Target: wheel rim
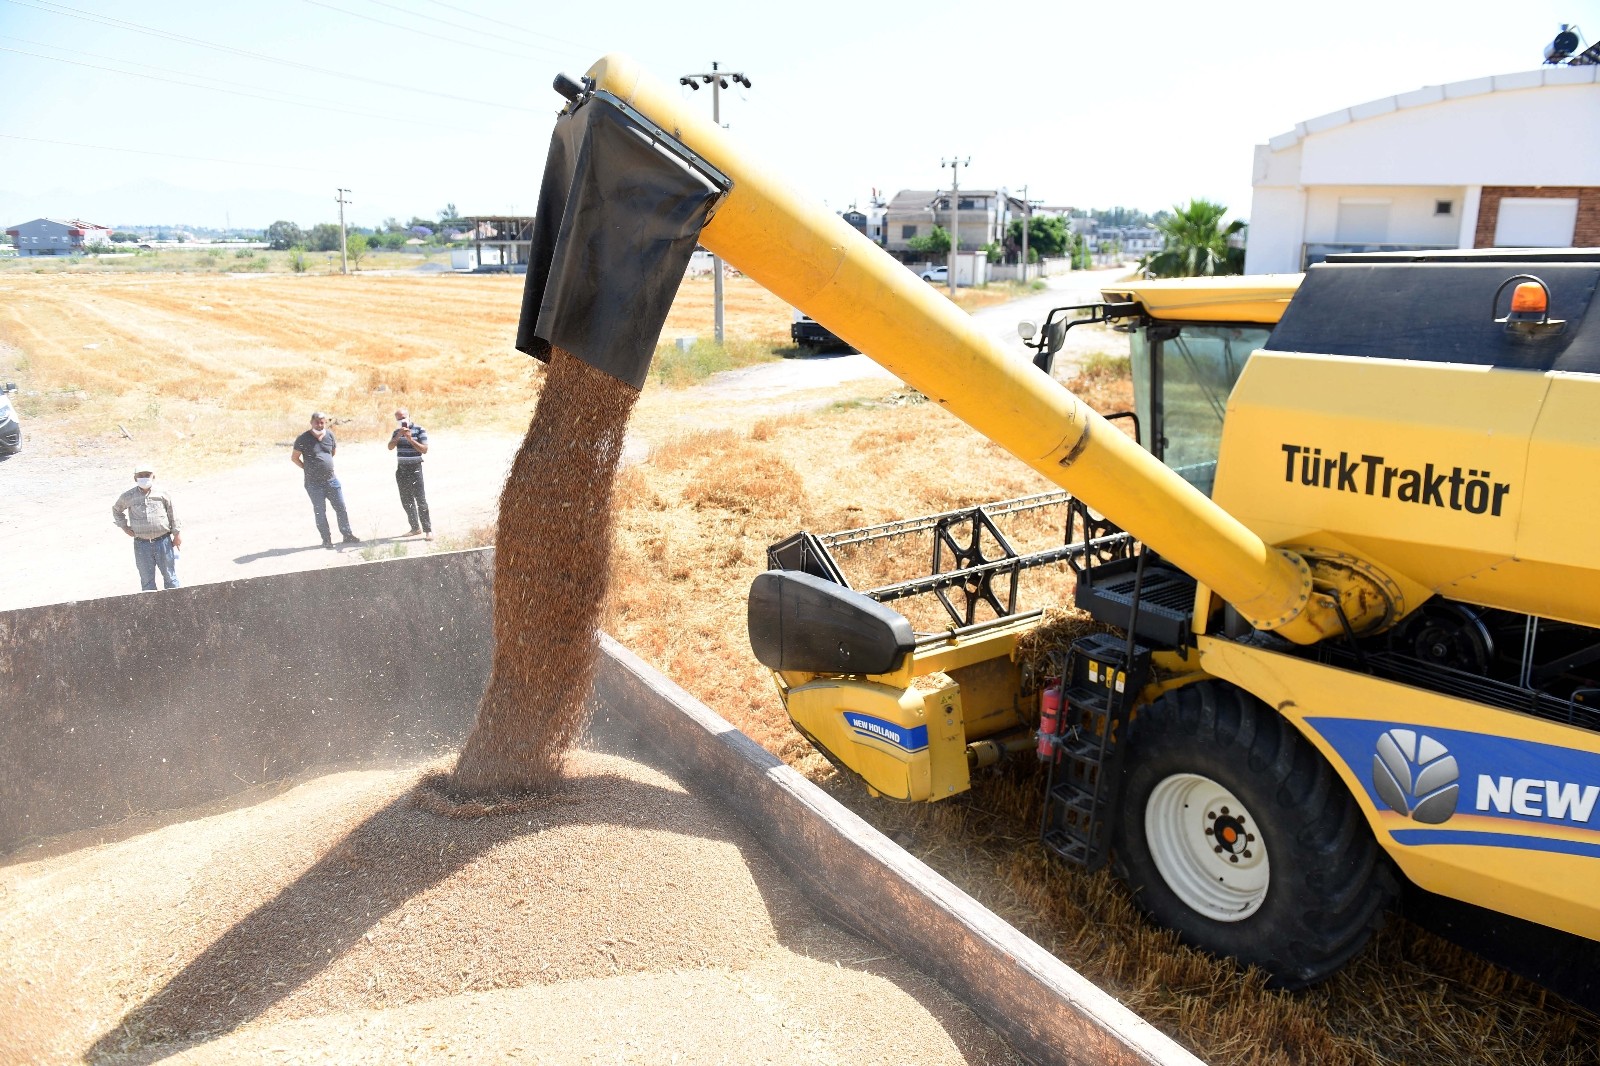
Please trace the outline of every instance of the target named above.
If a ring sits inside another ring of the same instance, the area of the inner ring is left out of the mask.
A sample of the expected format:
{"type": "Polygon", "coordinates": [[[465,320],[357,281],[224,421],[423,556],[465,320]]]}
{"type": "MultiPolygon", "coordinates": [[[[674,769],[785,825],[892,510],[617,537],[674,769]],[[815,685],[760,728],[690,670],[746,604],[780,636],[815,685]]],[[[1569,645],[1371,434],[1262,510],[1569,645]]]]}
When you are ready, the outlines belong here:
{"type": "Polygon", "coordinates": [[[1270,872],[1266,847],[1257,824],[1235,794],[1213,780],[1198,774],[1175,774],[1164,779],[1153,789],[1145,811],[1145,832],[1153,860],[1164,881],[1184,905],[1214,921],[1235,923],[1254,915],[1266,898],[1270,872]]]}

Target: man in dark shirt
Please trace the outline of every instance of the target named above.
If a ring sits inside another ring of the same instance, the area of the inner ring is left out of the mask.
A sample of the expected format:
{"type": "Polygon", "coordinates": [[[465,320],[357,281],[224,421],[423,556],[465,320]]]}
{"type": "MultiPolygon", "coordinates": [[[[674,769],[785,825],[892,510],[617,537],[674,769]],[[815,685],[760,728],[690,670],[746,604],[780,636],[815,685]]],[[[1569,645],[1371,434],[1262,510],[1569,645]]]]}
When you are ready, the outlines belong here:
{"type": "Polygon", "coordinates": [[[326,511],[326,504],[332,503],[344,544],[359,543],[350,525],[340,483],[335,475],[333,461],[337,446],[334,434],[328,426],[327,415],[315,411],[310,417],[310,428],[294,441],[291,460],[304,471],[304,486],[312,504],[316,523],[324,548],[334,549],[326,511]]]}
{"type": "Polygon", "coordinates": [[[397,424],[388,444],[388,449],[397,451],[396,480],[401,502],[409,524],[408,537],[423,533],[426,540],[432,540],[431,520],[425,493],[422,468],[423,456],[429,449],[426,429],[410,420],[406,408],[397,408],[394,414],[397,424]]]}

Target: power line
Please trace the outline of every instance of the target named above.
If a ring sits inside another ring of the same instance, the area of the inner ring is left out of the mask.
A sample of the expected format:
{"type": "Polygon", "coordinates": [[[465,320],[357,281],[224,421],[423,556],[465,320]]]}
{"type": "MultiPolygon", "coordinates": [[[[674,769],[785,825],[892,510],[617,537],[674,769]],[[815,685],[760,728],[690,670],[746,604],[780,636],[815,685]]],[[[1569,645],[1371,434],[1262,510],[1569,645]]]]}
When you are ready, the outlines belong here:
{"type": "MultiPolygon", "coordinates": [[[[484,33],[489,31],[462,23],[427,15],[384,0],[366,0],[370,3],[415,17],[472,33],[484,33]]],[[[533,37],[541,37],[547,40],[572,47],[589,49],[589,46],[581,45],[532,30],[523,29],[512,24],[467,12],[463,12],[468,14],[533,37]]],[[[454,10],[460,10],[445,4],[441,5],[454,10]]],[[[541,48],[548,45],[536,45],[541,48]]]]}
{"type": "MultiPolygon", "coordinates": [[[[1,45],[0,51],[96,70],[167,83],[177,86],[251,98],[273,103],[306,108],[338,114],[412,124],[418,120],[289,99],[284,99],[236,89],[225,88],[220,85],[205,85],[160,76],[46,55],[1,45]]],[[[486,131],[462,130],[460,132],[472,132],[486,135],[486,131]]],[[[115,57],[95,56],[116,61],[115,57]]],[[[8,35],[0,35],[5,38],[16,40],[8,35]]],[[[95,55],[91,53],[78,52],[83,55],[95,55]]]]}
{"type": "Polygon", "coordinates": [[[543,114],[547,109],[529,108],[500,102],[463,97],[314,66],[152,28],[118,19],[88,13],[46,0],[3,0],[3,2],[169,40],[333,77],[362,82],[382,87],[448,99],[453,101],[500,108],[526,113],[543,114]]]}
{"type": "Polygon", "coordinates": [[[435,5],[495,24],[500,26],[518,30],[529,35],[545,37],[558,43],[580,48],[590,49],[592,46],[580,44],[537,31],[528,29],[509,22],[483,15],[465,8],[439,0],[426,0],[435,5]]]}
{"type": "Polygon", "coordinates": [[[186,160],[219,163],[241,166],[290,170],[320,174],[329,173],[325,169],[295,166],[286,164],[224,159],[154,151],[150,150],[30,137],[4,133],[0,133],[0,138],[29,142],[116,152],[147,155],[186,160]]]}
{"type": "MultiPolygon", "coordinates": [[[[524,60],[534,58],[523,52],[516,52],[490,47],[476,42],[460,40],[373,16],[359,13],[319,0],[303,0],[308,4],[381,25],[411,33],[434,40],[470,48],[480,52],[490,52],[524,60]]],[[[545,46],[528,46],[542,48],[545,46]]]]}

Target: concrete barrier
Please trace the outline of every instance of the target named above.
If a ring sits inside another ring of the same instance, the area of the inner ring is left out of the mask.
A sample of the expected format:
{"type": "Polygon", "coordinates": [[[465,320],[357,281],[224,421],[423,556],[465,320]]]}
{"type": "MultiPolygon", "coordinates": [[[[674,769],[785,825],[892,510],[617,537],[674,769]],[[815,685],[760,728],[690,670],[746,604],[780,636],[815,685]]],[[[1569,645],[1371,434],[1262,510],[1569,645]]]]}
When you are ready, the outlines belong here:
{"type": "MultiPolygon", "coordinates": [[[[0,854],[29,839],[97,826],[137,814],[199,804],[320,766],[428,755],[458,745],[469,726],[492,659],[492,553],[484,549],[0,613],[0,854]]],[[[945,985],[1032,1062],[1106,1066],[1193,1066],[1197,1059],[821,791],[609,637],[603,637],[594,695],[595,713],[607,727],[624,727],[693,785],[728,805],[815,904],[860,934],[901,955],[945,985]]]]}
{"type": "Polygon", "coordinates": [[[0,612],[0,855],[33,838],[90,828],[135,815],[196,805],[323,765],[422,756],[458,746],[470,725],[492,659],[492,552],[472,551],[0,612]]]}

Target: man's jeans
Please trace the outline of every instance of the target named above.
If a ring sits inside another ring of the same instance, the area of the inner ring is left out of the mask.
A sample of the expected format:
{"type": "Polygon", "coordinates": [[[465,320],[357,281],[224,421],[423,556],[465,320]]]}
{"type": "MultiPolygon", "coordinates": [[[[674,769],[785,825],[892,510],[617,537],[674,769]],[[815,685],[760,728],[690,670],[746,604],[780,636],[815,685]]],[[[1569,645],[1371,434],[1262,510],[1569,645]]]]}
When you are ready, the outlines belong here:
{"type": "Polygon", "coordinates": [[[431,519],[427,503],[421,463],[398,465],[396,472],[396,481],[401,502],[411,529],[431,532],[431,519]]]}
{"type": "Polygon", "coordinates": [[[326,482],[305,482],[305,489],[312,503],[317,528],[324,544],[331,543],[331,534],[326,512],[326,504],[332,504],[340,531],[346,538],[355,538],[348,517],[340,483],[336,477],[326,482]]]}
{"type": "Polygon", "coordinates": [[[156,591],[156,574],[159,569],[166,590],[181,587],[175,571],[176,555],[170,534],[153,540],[134,538],[134,553],[143,591],[156,591]]]}

